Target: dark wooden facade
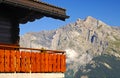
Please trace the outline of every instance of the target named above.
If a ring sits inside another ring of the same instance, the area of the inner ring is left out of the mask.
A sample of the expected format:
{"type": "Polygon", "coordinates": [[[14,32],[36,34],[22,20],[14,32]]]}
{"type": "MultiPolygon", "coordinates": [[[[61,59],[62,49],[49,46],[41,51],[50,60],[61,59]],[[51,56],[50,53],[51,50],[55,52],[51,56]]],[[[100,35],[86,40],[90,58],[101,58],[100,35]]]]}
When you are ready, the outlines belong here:
{"type": "Polygon", "coordinates": [[[8,16],[4,13],[0,12],[0,44],[7,44],[18,45],[19,43],[19,23],[15,20],[8,16]]]}
{"type": "Polygon", "coordinates": [[[66,10],[62,8],[57,7],[49,4],[44,3],[40,1],[30,0],[0,0],[0,44],[5,44],[20,45],[18,44],[19,42],[19,24],[22,23],[23,23],[23,24],[28,22],[29,21],[31,22],[35,20],[35,19],[39,19],[45,16],[50,17],[57,19],[64,20],[70,16],[67,16],[66,14],[66,10]]]}

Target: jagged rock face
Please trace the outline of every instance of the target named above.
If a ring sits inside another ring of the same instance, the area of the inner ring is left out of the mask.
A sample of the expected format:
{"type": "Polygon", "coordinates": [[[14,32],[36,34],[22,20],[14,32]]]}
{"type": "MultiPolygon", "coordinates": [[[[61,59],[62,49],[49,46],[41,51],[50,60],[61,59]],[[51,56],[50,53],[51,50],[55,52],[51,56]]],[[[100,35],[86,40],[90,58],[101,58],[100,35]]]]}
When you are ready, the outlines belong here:
{"type": "Polygon", "coordinates": [[[35,33],[36,32],[30,32],[22,36],[21,35],[20,42],[20,46],[24,47],[33,48],[42,48],[42,47],[46,48],[50,48],[52,43],[51,44],[54,34],[55,36],[55,30],[51,31],[43,31],[35,33]]]}
{"type": "MultiPolygon", "coordinates": [[[[48,31],[43,31],[35,33],[35,32],[28,33],[22,36],[21,35],[20,45],[23,47],[41,48],[43,47],[47,49],[53,49],[62,50],[66,50],[67,60],[67,67],[66,78],[74,78],[72,77],[79,78],[88,78],[90,77],[86,74],[84,74],[92,71],[92,69],[86,69],[87,65],[90,65],[94,67],[94,68],[98,66],[99,65],[98,61],[95,61],[94,58],[99,57],[105,54],[110,55],[112,55],[119,59],[120,55],[120,31],[116,28],[111,27],[108,25],[99,20],[96,19],[90,16],[88,16],[85,20],[77,19],[78,20],[74,23],[69,24],[60,28],[56,30],[48,31]],[[80,71],[81,75],[78,75],[80,71]]],[[[100,64],[106,66],[107,66],[111,67],[106,63],[101,62],[100,64]]]]}

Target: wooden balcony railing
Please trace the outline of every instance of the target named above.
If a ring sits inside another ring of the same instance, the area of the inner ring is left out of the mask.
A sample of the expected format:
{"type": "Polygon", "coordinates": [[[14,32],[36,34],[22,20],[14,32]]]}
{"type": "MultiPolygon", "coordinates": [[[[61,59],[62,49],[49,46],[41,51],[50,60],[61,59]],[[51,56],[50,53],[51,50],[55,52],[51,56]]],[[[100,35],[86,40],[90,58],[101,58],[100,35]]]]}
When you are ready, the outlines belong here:
{"type": "Polygon", "coordinates": [[[66,61],[65,63],[66,58],[65,53],[64,51],[48,50],[39,49],[27,48],[12,46],[4,45],[0,45],[0,72],[5,73],[3,72],[12,73],[16,72],[21,73],[49,73],[56,72],[57,73],[61,72],[65,72],[66,70],[66,61]],[[28,50],[30,51],[27,51],[28,50]]]}

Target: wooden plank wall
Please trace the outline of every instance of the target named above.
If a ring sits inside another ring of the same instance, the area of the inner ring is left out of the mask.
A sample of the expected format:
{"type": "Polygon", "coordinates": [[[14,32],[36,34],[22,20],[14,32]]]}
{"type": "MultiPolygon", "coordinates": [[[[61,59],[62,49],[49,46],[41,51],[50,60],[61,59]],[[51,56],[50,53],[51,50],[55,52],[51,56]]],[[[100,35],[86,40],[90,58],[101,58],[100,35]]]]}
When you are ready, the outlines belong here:
{"type": "Polygon", "coordinates": [[[19,41],[19,25],[16,20],[14,21],[8,17],[4,17],[4,16],[5,15],[1,16],[3,14],[0,14],[0,43],[7,44],[13,44],[18,45],[19,41]]]}

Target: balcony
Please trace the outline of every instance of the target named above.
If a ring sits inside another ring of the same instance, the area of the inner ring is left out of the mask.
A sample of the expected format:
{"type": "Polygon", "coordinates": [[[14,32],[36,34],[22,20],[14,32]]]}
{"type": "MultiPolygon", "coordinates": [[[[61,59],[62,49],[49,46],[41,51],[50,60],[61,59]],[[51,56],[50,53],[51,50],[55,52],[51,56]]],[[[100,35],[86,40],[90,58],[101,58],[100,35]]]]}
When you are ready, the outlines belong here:
{"type": "Polygon", "coordinates": [[[64,73],[66,70],[66,60],[65,51],[48,50],[38,49],[30,48],[26,48],[14,46],[6,45],[0,45],[0,73],[64,73]]]}

